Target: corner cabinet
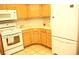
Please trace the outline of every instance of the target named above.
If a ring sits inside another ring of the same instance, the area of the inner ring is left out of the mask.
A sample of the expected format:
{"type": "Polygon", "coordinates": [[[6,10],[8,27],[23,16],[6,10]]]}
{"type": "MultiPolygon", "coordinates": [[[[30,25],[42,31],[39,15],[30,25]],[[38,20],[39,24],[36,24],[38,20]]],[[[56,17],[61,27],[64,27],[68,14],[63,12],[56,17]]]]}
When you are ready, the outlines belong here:
{"type": "Polygon", "coordinates": [[[51,37],[51,30],[45,29],[35,28],[37,29],[33,28],[35,29],[31,29],[25,30],[23,32],[23,39],[24,47],[25,47],[32,44],[41,44],[50,48],[52,48],[51,45],[52,45],[51,42],[52,44],[51,37]]]}
{"type": "Polygon", "coordinates": [[[41,7],[41,17],[50,17],[51,15],[51,8],[50,4],[42,4],[41,7]]]}
{"type": "Polygon", "coordinates": [[[28,18],[35,18],[46,17],[50,17],[51,15],[51,8],[50,4],[29,4],[28,7],[28,18]]]}
{"type": "Polygon", "coordinates": [[[38,29],[32,29],[31,32],[31,36],[32,44],[40,43],[40,30],[38,29]]]}
{"type": "Polygon", "coordinates": [[[46,32],[46,30],[44,29],[40,29],[40,36],[41,44],[42,44],[46,46],[47,46],[47,40],[46,35],[47,37],[46,32]]]}
{"type": "Polygon", "coordinates": [[[48,47],[52,48],[52,41],[51,30],[46,30],[46,34],[47,44],[48,47]]]}
{"type": "Polygon", "coordinates": [[[41,44],[42,44],[50,48],[52,48],[52,42],[51,39],[52,41],[51,36],[51,30],[45,29],[40,29],[40,36],[41,44]]]}

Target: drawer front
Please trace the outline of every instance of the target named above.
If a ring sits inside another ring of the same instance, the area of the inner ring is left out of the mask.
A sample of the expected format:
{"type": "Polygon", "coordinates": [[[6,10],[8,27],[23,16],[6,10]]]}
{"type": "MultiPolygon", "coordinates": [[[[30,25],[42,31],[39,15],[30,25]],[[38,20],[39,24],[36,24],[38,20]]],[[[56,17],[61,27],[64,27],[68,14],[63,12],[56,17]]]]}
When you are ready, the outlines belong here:
{"type": "Polygon", "coordinates": [[[75,55],[77,51],[77,47],[76,43],[72,42],[65,41],[65,39],[55,38],[51,41],[53,41],[52,46],[54,47],[52,51],[54,51],[54,53],[61,55],[75,55]]]}

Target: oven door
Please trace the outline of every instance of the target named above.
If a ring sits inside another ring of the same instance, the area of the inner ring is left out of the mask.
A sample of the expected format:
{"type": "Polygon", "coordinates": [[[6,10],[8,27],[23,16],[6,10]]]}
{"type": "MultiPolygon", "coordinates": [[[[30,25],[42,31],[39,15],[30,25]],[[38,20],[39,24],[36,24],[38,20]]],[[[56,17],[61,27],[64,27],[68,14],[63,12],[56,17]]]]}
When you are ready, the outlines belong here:
{"type": "Polygon", "coordinates": [[[9,50],[20,46],[23,45],[22,37],[22,33],[20,31],[19,33],[11,34],[12,35],[3,36],[2,39],[3,43],[4,51],[8,51],[9,50]]]}

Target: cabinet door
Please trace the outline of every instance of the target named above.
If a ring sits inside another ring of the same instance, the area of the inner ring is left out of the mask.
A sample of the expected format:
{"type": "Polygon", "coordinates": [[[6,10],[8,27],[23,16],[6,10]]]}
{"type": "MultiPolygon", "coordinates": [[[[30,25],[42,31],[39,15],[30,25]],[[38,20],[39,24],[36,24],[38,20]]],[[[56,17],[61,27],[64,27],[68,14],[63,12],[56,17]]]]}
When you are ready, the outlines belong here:
{"type": "Polygon", "coordinates": [[[33,29],[31,33],[31,37],[32,43],[39,43],[40,42],[39,37],[39,30],[37,29],[33,29]]]}
{"type": "Polygon", "coordinates": [[[41,5],[41,16],[44,17],[50,17],[51,13],[51,9],[50,4],[45,4],[41,5]]]}
{"type": "Polygon", "coordinates": [[[40,35],[41,39],[40,37],[41,40],[41,43],[46,46],[47,44],[46,33],[45,29],[41,29],[40,31],[41,31],[40,35]]]}
{"type": "Polygon", "coordinates": [[[16,7],[17,15],[18,19],[28,18],[27,17],[27,5],[23,4],[17,4],[16,7]]]}
{"type": "Polygon", "coordinates": [[[16,10],[16,5],[14,4],[5,4],[8,11],[9,10],[16,10]]]}
{"type": "Polygon", "coordinates": [[[38,4],[30,4],[32,5],[28,5],[28,16],[29,18],[33,18],[40,17],[40,10],[41,6],[38,4]]]}
{"type": "Polygon", "coordinates": [[[47,37],[46,35],[47,39],[47,46],[51,48],[52,48],[52,43],[51,34],[51,30],[46,30],[47,37]]]}
{"type": "Polygon", "coordinates": [[[23,41],[24,47],[25,47],[31,44],[31,36],[30,32],[32,32],[30,30],[27,30],[23,31],[23,41]]]}
{"type": "Polygon", "coordinates": [[[6,4],[8,10],[16,10],[17,14],[17,18],[20,19],[27,18],[27,5],[25,4],[6,4]]]}
{"type": "Polygon", "coordinates": [[[6,10],[6,5],[4,4],[0,4],[0,10],[6,10]]]}

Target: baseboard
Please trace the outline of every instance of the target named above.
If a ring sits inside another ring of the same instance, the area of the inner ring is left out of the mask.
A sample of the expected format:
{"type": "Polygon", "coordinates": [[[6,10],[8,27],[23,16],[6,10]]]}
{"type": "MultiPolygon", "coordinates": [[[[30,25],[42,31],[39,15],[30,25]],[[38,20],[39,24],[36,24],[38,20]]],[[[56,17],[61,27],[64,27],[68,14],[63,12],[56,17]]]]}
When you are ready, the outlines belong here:
{"type": "MultiPolygon", "coordinates": [[[[23,48],[25,48],[29,47],[33,45],[41,45],[49,49],[53,49],[49,47],[39,43],[34,43],[29,45],[28,45],[23,48]]],[[[19,52],[23,51],[25,49],[18,51],[12,54],[10,55],[12,55],[19,52]]],[[[55,53],[54,55],[56,55],[55,53]]]]}
{"type": "Polygon", "coordinates": [[[28,45],[24,47],[24,48],[34,45],[41,45],[47,48],[52,49],[52,48],[40,43],[35,43],[28,45]]]}

